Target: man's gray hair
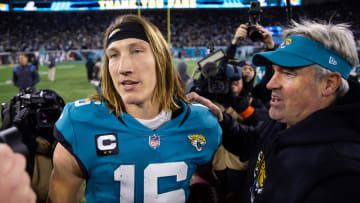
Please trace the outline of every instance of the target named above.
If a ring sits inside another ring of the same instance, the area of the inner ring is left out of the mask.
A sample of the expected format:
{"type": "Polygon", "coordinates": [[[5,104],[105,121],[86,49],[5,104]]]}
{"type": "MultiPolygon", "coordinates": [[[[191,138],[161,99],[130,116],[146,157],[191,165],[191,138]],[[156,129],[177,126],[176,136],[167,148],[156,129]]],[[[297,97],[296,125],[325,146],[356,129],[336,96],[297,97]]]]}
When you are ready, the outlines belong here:
{"type": "Polygon", "coordinates": [[[291,35],[306,37],[323,45],[323,46],[336,52],[352,65],[354,68],[359,62],[356,46],[355,40],[351,30],[349,29],[350,25],[346,24],[331,24],[333,23],[323,24],[312,21],[303,21],[299,23],[292,21],[292,25],[283,31],[283,36],[285,38],[291,35]]]}
{"type": "MultiPolygon", "coordinates": [[[[331,71],[327,69],[326,69],[321,66],[317,64],[312,64],[314,65],[310,65],[310,67],[314,68],[315,71],[314,76],[314,83],[316,84],[320,81],[322,77],[326,76],[331,73],[331,71]]],[[[345,95],[349,90],[349,85],[348,81],[341,77],[341,81],[340,85],[337,90],[336,93],[337,97],[341,97],[345,95]]]]}
{"type": "MultiPolygon", "coordinates": [[[[334,51],[340,55],[354,67],[359,63],[355,40],[351,30],[349,29],[350,25],[346,24],[331,24],[333,23],[324,24],[312,21],[307,21],[305,20],[299,23],[292,21],[292,25],[283,31],[283,37],[285,38],[291,35],[294,36],[302,36],[317,42],[321,44],[325,47],[334,51]]],[[[319,65],[315,64],[313,66],[315,69],[315,82],[317,82],[324,76],[330,73],[331,71],[319,65]]],[[[341,83],[337,91],[337,96],[343,96],[347,93],[349,89],[349,84],[343,77],[341,83]]]]}

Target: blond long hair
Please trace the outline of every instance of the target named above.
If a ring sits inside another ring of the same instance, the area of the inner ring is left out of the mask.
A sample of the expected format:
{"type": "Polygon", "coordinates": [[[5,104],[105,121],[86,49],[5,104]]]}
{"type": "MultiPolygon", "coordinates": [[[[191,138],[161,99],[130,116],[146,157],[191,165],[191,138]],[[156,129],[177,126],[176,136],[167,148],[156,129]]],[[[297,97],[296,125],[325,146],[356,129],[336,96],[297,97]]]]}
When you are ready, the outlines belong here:
{"type": "MultiPolygon", "coordinates": [[[[111,31],[118,25],[122,23],[129,22],[137,23],[143,26],[146,35],[155,58],[156,78],[156,83],[153,96],[152,97],[152,101],[157,101],[160,105],[160,109],[168,112],[177,110],[181,107],[175,102],[175,99],[183,100],[188,104],[183,87],[183,83],[173,64],[171,54],[166,42],[158,28],[148,21],[135,15],[124,15],[116,19],[108,28],[107,28],[103,42],[105,52],[107,45],[108,37],[111,31]]],[[[124,103],[120,94],[116,91],[109,72],[109,59],[105,53],[103,66],[101,74],[102,74],[102,85],[103,95],[94,95],[88,98],[91,100],[102,101],[106,100],[111,113],[115,112],[118,117],[123,113],[124,103]]]]}

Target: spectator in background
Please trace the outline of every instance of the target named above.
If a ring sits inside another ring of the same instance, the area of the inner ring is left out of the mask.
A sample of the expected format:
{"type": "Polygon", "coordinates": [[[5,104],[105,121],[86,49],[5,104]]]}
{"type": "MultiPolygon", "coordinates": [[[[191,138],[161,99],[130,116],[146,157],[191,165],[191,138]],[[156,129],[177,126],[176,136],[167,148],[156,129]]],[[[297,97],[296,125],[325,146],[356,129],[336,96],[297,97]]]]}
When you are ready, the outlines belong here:
{"type": "Polygon", "coordinates": [[[96,62],[94,66],[94,77],[93,75],[94,80],[99,81],[101,80],[101,74],[102,62],[101,57],[98,57],[96,60],[96,62]]]}
{"type": "Polygon", "coordinates": [[[102,64],[101,57],[98,57],[94,66],[94,72],[93,81],[91,82],[94,86],[98,94],[102,94],[101,83],[101,72],[102,64]]]}
{"type": "Polygon", "coordinates": [[[252,81],[254,81],[254,78],[256,74],[255,72],[255,68],[252,65],[250,61],[244,61],[244,65],[242,67],[241,65],[241,70],[244,78],[244,82],[249,83],[252,81]]]}
{"type": "Polygon", "coordinates": [[[66,105],[61,117],[57,122],[54,131],[55,137],[59,142],[56,147],[53,160],[54,167],[50,182],[49,201],[54,202],[74,202],[74,197],[82,183],[86,178],[86,199],[88,203],[97,202],[165,202],[184,203],[189,196],[189,186],[190,180],[197,167],[210,162],[212,155],[220,144],[221,136],[221,129],[215,117],[204,107],[200,105],[192,105],[187,102],[181,80],[173,65],[172,58],[167,44],[158,28],[143,18],[133,15],[123,15],[107,28],[104,41],[104,64],[102,70],[102,82],[103,94],[93,96],[86,100],[80,100],[66,105]]]}
{"type": "Polygon", "coordinates": [[[52,82],[56,81],[55,80],[56,67],[55,56],[51,55],[50,55],[49,59],[48,70],[48,80],[52,82]]]}
{"type": "Polygon", "coordinates": [[[85,64],[87,72],[87,76],[88,82],[92,82],[94,73],[94,67],[95,63],[93,58],[93,54],[89,53],[87,56],[86,64],[85,64]]]}
{"type": "Polygon", "coordinates": [[[33,66],[34,64],[35,69],[38,70],[39,69],[38,65],[39,67],[39,60],[37,56],[36,52],[33,54],[31,54],[31,61],[30,61],[33,66]]]}
{"type": "Polygon", "coordinates": [[[1,176],[0,183],[0,198],[1,202],[12,203],[36,203],[36,196],[30,185],[30,178],[25,169],[26,165],[26,159],[22,155],[13,152],[7,144],[0,143],[0,172],[1,176]]]}
{"type": "Polygon", "coordinates": [[[186,63],[187,62],[181,61],[180,61],[177,66],[177,70],[186,88],[186,85],[188,81],[190,78],[190,77],[187,73],[187,69],[188,67],[186,63]]]}
{"type": "Polygon", "coordinates": [[[243,88],[244,94],[248,95],[252,95],[252,91],[255,85],[256,72],[255,68],[251,63],[250,61],[241,61],[240,64],[242,64],[241,67],[243,78],[243,88]]]}
{"type": "Polygon", "coordinates": [[[360,85],[352,80],[347,80],[352,68],[356,66],[359,62],[356,52],[356,48],[352,33],[347,25],[341,24],[322,24],[314,22],[305,21],[301,24],[293,22],[291,26],[283,32],[285,39],[278,49],[274,51],[255,54],[252,60],[255,65],[272,65],[274,73],[271,79],[267,84],[267,88],[272,91],[269,115],[271,119],[264,121],[261,125],[254,129],[241,126],[227,114],[223,114],[220,109],[209,101],[195,94],[188,95],[189,99],[198,101],[209,107],[218,117],[224,132],[222,144],[231,152],[240,156],[241,160],[249,160],[249,166],[246,186],[243,203],[278,202],[301,202],[312,203],[325,202],[329,203],[346,202],[360,202],[360,197],[358,193],[358,183],[360,179],[360,149],[359,138],[360,130],[359,126],[360,116],[360,85]]]}
{"type": "Polygon", "coordinates": [[[28,87],[32,89],[32,92],[36,92],[36,85],[39,81],[39,76],[38,72],[34,66],[28,63],[28,57],[24,54],[20,54],[19,57],[19,66],[15,67],[13,73],[12,80],[14,84],[14,85],[18,87],[20,92],[24,92],[28,87]]]}
{"type": "Polygon", "coordinates": [[[181,59],[182,57],[182,53],[183,52],[179,51],[177,53],[178,58],[181,59]]]}

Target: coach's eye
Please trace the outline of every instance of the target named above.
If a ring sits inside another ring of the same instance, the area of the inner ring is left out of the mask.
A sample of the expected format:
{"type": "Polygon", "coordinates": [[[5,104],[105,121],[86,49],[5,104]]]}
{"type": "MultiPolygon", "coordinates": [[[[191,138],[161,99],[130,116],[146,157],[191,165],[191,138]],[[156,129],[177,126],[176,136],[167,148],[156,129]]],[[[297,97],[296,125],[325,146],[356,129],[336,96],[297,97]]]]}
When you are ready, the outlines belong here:
{"type": "Polygon", "coordinates": [[[287,77],[294,77],[296,75],[295,72],[291,71],[282,71],[282,75],[283,74],[287,77]]]}

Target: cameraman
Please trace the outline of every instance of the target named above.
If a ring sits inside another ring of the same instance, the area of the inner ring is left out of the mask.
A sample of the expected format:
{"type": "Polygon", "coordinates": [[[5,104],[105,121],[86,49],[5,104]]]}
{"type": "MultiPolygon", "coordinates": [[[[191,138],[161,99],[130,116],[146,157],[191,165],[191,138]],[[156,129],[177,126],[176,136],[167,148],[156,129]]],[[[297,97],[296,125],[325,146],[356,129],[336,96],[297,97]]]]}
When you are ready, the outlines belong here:
{"type": "Polygon", "coordinates": [[[36,196],[34,192],[30,186],[30,180],[29,176],[25,170],[26,163],[25,158],[21,155],[13,152],[8,145],[4,144],[0,144],[0,173],[1,177],[0,184],[0,198],[1,202],[12,203],[20,203],[24,202],[25,203],[36,202],[36,196]]]}
{"type": "MultiPolygon", "coordinates": [[[[231,55],[233,59],[234,58],[237,44],[240,40],[244,40],[248,38],[249,37],[248,32],[248,24],[250,23],[247,23],[239,25],[231,42],[231,45],[228,47],[227,54],[230,58],[231,55]]],[[[262,27],[261,25],[256,25],[256,28],[259,33],[262,34],[262,39],[261,41],[265,44],[268,49],[274,49],[275,45],[270,32],[262,27]]]]}
{"type": "MultiPolygon", "coordinates": [[[[266,89],[266,84],[270,79],[273,73],[272,68],[271,66],[265,66],[266,71],[264,76],[261,82],[254,87],[249,93],[253,95],[256,98],[260,99],[263,104],[269,109],[270,93],[271,92],[266,89]]],[[[244,23],[246,24],[241,24],[237,29],[229,47],[227,49],[226,54],[229,58],[230,60],[234,58],[236,50],[237,44],[239,41],[244,40],[249,38],[249,32],[248,34],[249,27],[249,23],[244,23]]],[[[255,25],[256,30],[262,35],[261,40],[265,45],[266,46],[265,51],[271,51],[275,49],[275,44],[272,37],[271,33],[260,25],[255,25]]]]}
{"type": "MultiPolygon", "coordinates": [[[[245,125],[255,126],[258,122],[267,118],[267,110],[260,100],[251,97],[251,93],[244,89],[244,85],[246,82],[245,77],[240,70],[240,78],[231,82],[231,98],[227,98],[223,104],[215,103],[222,111],[228,114],[239,123],[245,125]]],[[[248,167],[248,162],[242,162],[239,157],[226,150],[222,144],[215,154],[212,162],[215,173],[218,178],[227,203],[238,202],[242,200],[241,193],[245,180],[246,171],[248,167]]],[[[244,63],[236,63],[232,62],[235,55],[237,42],[241,39],[247,39],[247,24],[242,24],[237,29],[234,38],[226,51],[226,55],[222,58],[221,63],[224,64],[230,63],[237,67],[244,66],[244,63]]],[[[271,34],[260,26],[258,26],[259,30],[263,30],[265,40],[272,48],[274,45],[272,39],[271,34]]]]}

